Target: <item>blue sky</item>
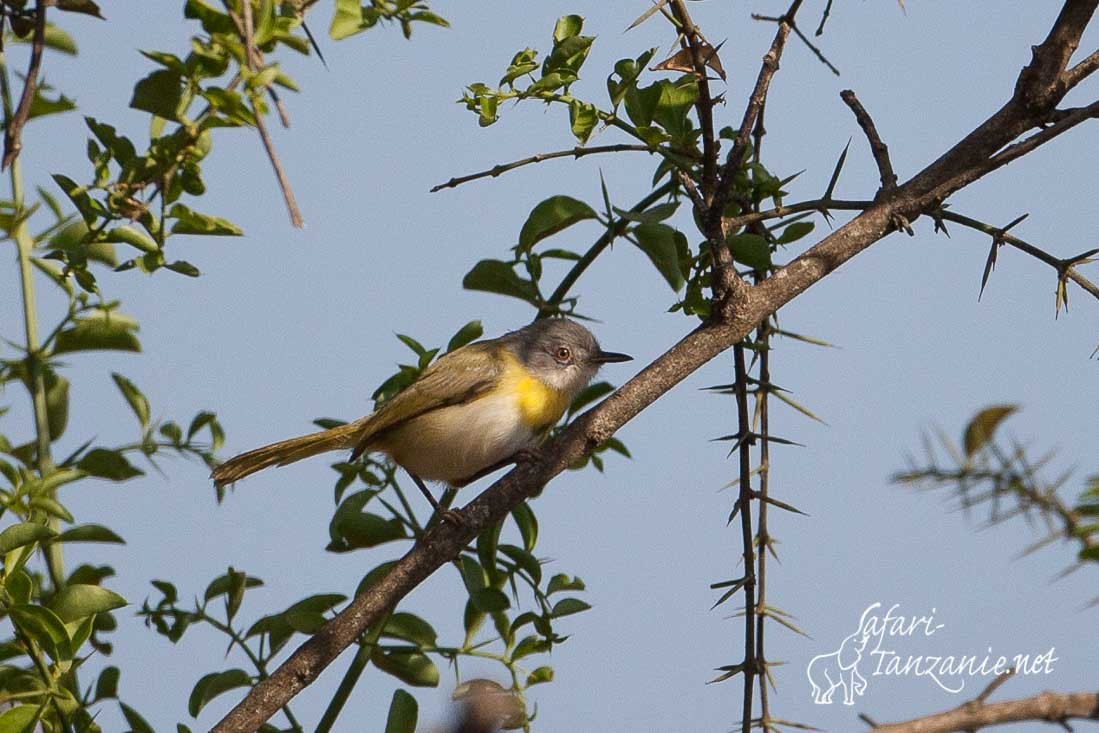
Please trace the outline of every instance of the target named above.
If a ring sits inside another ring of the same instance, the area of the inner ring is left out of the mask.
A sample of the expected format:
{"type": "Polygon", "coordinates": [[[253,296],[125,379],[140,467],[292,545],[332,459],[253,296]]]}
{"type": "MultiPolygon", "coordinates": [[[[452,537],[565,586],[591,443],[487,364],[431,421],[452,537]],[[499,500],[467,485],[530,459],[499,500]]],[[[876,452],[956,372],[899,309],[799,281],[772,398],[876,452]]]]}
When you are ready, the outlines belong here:
{"type": "MultiPolygon", "coordinates": [[[[74,355],[72,419],[60,453],[94,434],[107,443],[132,437],[132,419],[110,382],[109,371],[122,371],[145,390],[157,416],[178,418],[214,407],[228,432],[227,454],[307,431],[315,416],[354,418],[369,410],[371,391],[408,353],[392,334],[407,333],[435,346],[476,317],[491,336],[524,324],[533,315],[519,302],[460,289],[461,276],[480,258],[505,256],[533,204],[556,193],[598,202],[601,170],[616,204],[628,206],[646,193],[654,162],[644,155],[554,161],[431,195],[431,185],[497,163],[574,145],[562,109],[503,108],[501,122],[485,130],[455,101],[467,83],[498,79],[515,50],[548,46],[555,17],[572,11],[586,16],[585,32],[599,36],[576,92],[603,99],[605,75],[615,60],[672,40],[658,20],[623,34],[646,3],[489,3],[441,9],[453,28],[419,27],[410,43],[390,28],[335,44],[322,37],[328,70],[314,59],[286,58],[285,67],[305,90],[286,99],[294,127],[274,134],[308,226],[293,231],[257,136],[245,130],[221,135],[205,168],[210,192],[196,208],[232,218],[247,232],[243,239],[182,239],[171,246],[205,273],[197,282],[171,273],[105,275],[103,286],[141,320],[144,355],[74,355]]],[[[1094,687],[1096,610],[1080,610],[1095,593],[1094,569],[1052,583],[1075,550],[1058,545],[1018,561],[1011,558],[1038,536],[1022,521],[978,531],[983,515],[954,513],[942,496],[912,492],[888,481],[933,424],[956,436],[977,408],[1002,401],[1023,405],[1008,427],[1037,452],[1056,447],[1061,468],[1077,467],[1069,499],[1095,470],[1096,304],[1075,289],[1070,312],[1053,320],[1054,277],[1043,264],[1006,250],[980,303],[976,299],[988,238],[953,226],[948,240],[921,219],[914,238],[891,235],[781,311],[784,327],[836,343],[829,351],[780,340],[773,355],[773,379],[827,421],[826,427],[776,407],[772,430],[808,446],[774,450],[773,493],[811,516],[771,515],[782,563],[770,565],[768,596],[813,637],[807,640],[771,626],[768,656],[781,660],[772,712],[830,730],[858,730],[857,711],[885,721],[953,707],[976,688],[954,696],[920,678],[874,679],[856,707],[813,705],[804,673],[810,658],[836,649],[870,603],[899,604],[903,615],[933,614],[944,626],[924,648],[935,654],[1036,653],[1055,646],[1059,659],[1050,675],[1012,680],[999,696],[1094,687]]],[[[725,606],[713,612],[711,582],[735,576],[740,529],[725,527],[735,466],[713,437],[733,431],[733,403],[698,390],[730,379],[729,355],[716,359],[621,430],[634,460],[609,458],[607,471],[559,476],[536,502],[549,569],[582,575],[593,610],[560,622],[570,641],[553,652],[556,682],[535,689],[540,730],[724,730],[739,716],[740,683],[707,686],[713,667],[738,661],[742,627],[725,606]]],[[[790,188],[790,201],[819,196],[848,137],[854,140],[837,196],[872,197],[878,179],[869,151],[838,91],[852,87],[874,117],[904,181],[1001,105],[1056,12],[1053,3],[1013,3],[1011,12],[989,12],[981,3],[910,2],[905,15],[894,2],[837,3],[821,46],[844,74],[835,78],[792,38],[767,107],[766,163],[779,176],[806,169],[790,188]]],[[[82,546],[82,557],[117,565],[114,588],[139,606],[153,578],[170,579],[189,596],[231,564],[267,581],[244,605],[253,618],[315,591],[352,591],[363,573],[388,557],[383,549],[335,556],[325,552],[333,475],[322,458],[243,481],[220,508],[202,466],[170,462],[166,481],[154,473],[120,486],[87,482],[68,500],[79,521],[107,523],[127,538],[128,548],[82,546]]],[[[1096,246],[1091,185],[1099,149],[1097,126],[1086,124],[952,198],[953,209],[998,224],[1031,212],[1014,233],[1063,257],[1096,246]]],[[[79,60],[49,58],[45,77],[90,114],[140,137],[146,117],[124,109],[134,82],[152,68],[137,48],[185,51],[192,28],[180,21],[179,4],[122,1],[107,7],[108,22],[76,19],[68,25],[82,47],[79,60]]],[[[640,253],[621,242],[581,281],[581,303],[604,347],[633,354],[637,362],[609,367],[604,375],[620,383],[693,325],[667,310],[674,296],[640,253]]],[[[163,730],[181,721],[208,727],[228,709],[230,696],[211,704],[197,723],[187,718],[186,696],[201,673],[242,662],[223,659],[223,640],[196,632],[174,648],[122,610],[113,661],[124,668],[121,692],[163,730]]],[[[735,124],[774,30],[750,19],[751,11],[780,12],[783,4],[693,3],[695,19],[721,48],[729,83],[722,124],[735,124]]],[[[23,162],[29,182],[49,185],[49,172],[86,179],[85,128],[75,113],[29,127],[23,162]]],[[[413,593],[405,605],[434,622],[444,638],[460,639],[461,581],[442,571],[413,593]]],[[[339,730],[381,730],[393,683],[371,669],[350,702],[339,730]]],[[[349,659],[343,657],[294,703],[300,718],[314,723],[349,659]]],[[[446,720],[450,689],[417,691],[423,726],[446,720]]],[[[12,268],[0,299],[5,336],[17,333],[17,291],[12,268]]],[[[582,249],[599,231],[581,224],[560,235],[559,245],[582,249]]],[[[22,396],[11,391],[7,432],[27,424],[22,396]]],[[[811,31],[824,3],[809,2],[802,23],[811,31]]],[[[313,26],[323,34],[329,9],[319,8],[313,26]]],[[[621,141],[607,130],[593,144],[621,141]]],[[[1081,48],[1099,45],[1093,30],[1081,48]]]]}

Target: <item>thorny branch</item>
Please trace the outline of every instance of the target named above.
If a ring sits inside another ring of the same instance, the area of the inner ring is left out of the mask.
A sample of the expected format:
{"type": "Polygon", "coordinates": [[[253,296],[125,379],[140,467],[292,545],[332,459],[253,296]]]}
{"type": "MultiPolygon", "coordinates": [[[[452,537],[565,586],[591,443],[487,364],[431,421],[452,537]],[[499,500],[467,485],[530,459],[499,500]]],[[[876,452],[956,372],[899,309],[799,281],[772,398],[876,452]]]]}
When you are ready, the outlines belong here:
{"type": "MultiPolygon", "coordinates": [[[[462,509],[463,525],[440,524],[430,531],[373,586],[363,591],[265,680],[255,687],[213,730],[217,733],[254,731],[324,670],[336,657],[434,571],[457,556],[468,543],[527,498],[540,491],[548,481],[610,438],[619,428],[708,361],[743,340],[767,317],[892,231],[898,216],[910,220],[939,209],[951,194],[1007,162],[993,157],[1026,132],[1045,125],[1066,93],[1070,79],[1065,69],[1096,9],[1099,0],[1066,0],[1046,39],[1035,48],[1031,63],[1021,71],[1012,95],[1000,109],[886,199],[876,202],[759,284],[749,285],[734,274],[731,280],[719,281],[710,317],[598,405],[573,421],[556,439],[543,448],[538,460],[517,466],[462,509]]],[[[765,60],[732,150],[719,171],[719,182],[708,217],[719,225],[758,113],[791,28],[789,22],[782,22],[765,60]]],[[[1050,720],[1099,716],[1099,696],[1093,693],[1060,696],[1047,693],[1021,705],[1029,713],[1050,720]]],[[[1012,720],[1012,703],[984,704],[963,726],[971,729],[992,720],[1012,720]]],[[[1025,153],[1068,129],[1061,121],[1037,134],[1025,153]],[[1038,138],[1056,127],[1054,134],[1038,138]]],[[[801,3],[795,0],[786,16],[790,20],[801,3]]],[[[958,730],[943,727],[923,730],[958,730]]]]}
{"type": "Polygon", "coordinates": [[[852,90],[843,90],[840,95],[842,99],[852,111],[869,142],[871,151],[878,168],[881,182],[881,188],[878,195],[887,195],[896,188],[898,179],[893,169],[887,146],[882,140],[870,115],[852,90]]]}

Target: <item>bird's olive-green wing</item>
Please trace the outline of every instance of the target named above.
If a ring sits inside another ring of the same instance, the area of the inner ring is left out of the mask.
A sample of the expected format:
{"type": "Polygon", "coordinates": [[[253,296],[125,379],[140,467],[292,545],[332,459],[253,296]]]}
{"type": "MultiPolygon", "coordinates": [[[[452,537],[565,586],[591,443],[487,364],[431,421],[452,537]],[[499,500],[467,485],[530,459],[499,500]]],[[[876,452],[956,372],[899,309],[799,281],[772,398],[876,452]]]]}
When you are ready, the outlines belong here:
{"type": "Polygon", "coordinates": [[[484,395],[498,383],[504,368],[503,356],[500,352],[501,347],[492,340],[470,344],[445,355],[423,372],[415,382],[390,399],[363,421],[356,447],[352,454],[352,460],[365,451],[380,434],[418,416],[436,409],[464,403],[484,395]]]}

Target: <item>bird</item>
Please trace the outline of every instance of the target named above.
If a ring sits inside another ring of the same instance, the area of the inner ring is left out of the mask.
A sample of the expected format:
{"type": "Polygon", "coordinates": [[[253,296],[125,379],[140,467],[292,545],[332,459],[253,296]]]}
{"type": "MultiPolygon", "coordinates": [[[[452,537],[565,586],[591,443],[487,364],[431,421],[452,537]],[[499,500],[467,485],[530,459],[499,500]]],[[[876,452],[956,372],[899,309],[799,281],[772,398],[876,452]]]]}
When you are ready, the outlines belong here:
{"type": "Polygon", "coordinates": [[[241,454],[216,467],[211,476],[219,488],[272,466],[283,466],[325,452],[349,449],[351,462],[368,453],[383,453],[407,472],[437,512],[449,521],[460,523],[460,517],[440,506],[424,482],[439,482],[458,489],[533,452],[576,397],[589,384],[604,364],[631,361],[629,355],[602,350],[592,332],[575,321],[562,317],[544,318],[496,338],[470,343],[440,357],[410,385],[380,405],[374,412],[350,423],[257,448],[241,454]]]}

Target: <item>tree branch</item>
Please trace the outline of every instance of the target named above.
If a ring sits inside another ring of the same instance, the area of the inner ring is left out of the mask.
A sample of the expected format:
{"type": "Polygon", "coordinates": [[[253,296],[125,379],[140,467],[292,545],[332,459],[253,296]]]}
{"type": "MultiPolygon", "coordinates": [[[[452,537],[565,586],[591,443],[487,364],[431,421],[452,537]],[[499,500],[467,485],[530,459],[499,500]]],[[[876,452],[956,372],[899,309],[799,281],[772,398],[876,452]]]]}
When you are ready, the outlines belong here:
{"type": "Polygon", "coordinates": [[[898,180],[891,163],[887,146],[882,140],[870,115],[852,90],[842,90],[840,96],[852,111],[859,125],[868,139],[874,159],[878,167],[881,183],[880,195],[887,195],[896,188],[898,180]]]}
{"type": "MultiPolygon", "coordinates": [[[[259,106],[254,98],[251,105],[257,131],[274,171],[293,226],[297,228],[304,228],[304,222],[290,183],[266,126],[259,106]]],[[[242,5],[243,20],[238,25],[246,51],[247,66],[252,72],[256,71],[259,63],[258,52],[254,45],[253,34],[253,20],[251,0],[246,0],[242,5]]],[[[280,116],[285,112],[279,106],[280,116]]],[[[289,123],[283,118],[284,127],[289,123]]]]}
{"type": "MultiPolygon", "coordinates": [[[[840,76],[841,74],[838,68],[832,64],[819,48],[802,32],[795,22],[791,21],[791,27],[793,31],[803,42],[817,58],[824,65],[836,76],[840,76]]],[[[753,13],[751,17],[753,20],[769,22],[782,22],[783,17],[770,16],[753,13]]],[[[823,25],[817,29],[821,31],[816,34],[821,36],[823,25]]],[[[822,25],[824,21],[822,18],[822,25]]]]}
{"type": "MultiPolygon", "coordinates": [[[[1099,0],[1067,0],[1046,41],[1036,49],[1033,63],[1022,71],[1012,97],[1002,108],[908,182],[898,186],[892,197],[872,203],[870,207],[754,287],[736,277],[737,286],[716,294],[712,317],[687,335],[593,409],[583,414],[542,450],[539,459],[516,467],[461,510],[465,521],[461,527],[443,523],[430,530],[382,579],[352,600],[347,607],[298,648],[269,678],[258,684],[213,730],[217,733],[253,731],[319,675],[326,666],[435,570],[460,554],[462,548],[524,500],[539,492],[553,477],[609,439],[615,431],[704,364],[749,335],[758,324],[844,263],[890,233],[898,216],[909,220],[940,207],[947,196],[983,174],[991,156],[1025,131],[1041,124],[1065,94],[1057,82],[1099,0]]],[[[766,58],[732,152],[742,155],[791,26],[783,22],[766,58]]],[[[1099,698],[1089,693],[1079,696],[1040,696],[1050,719],[1067,716],[1096,717],[1099,698]]],[[[740,159],[732,153],[726,163],[711,215],[720,224],[723,203],[727,200],[740,159]]],[[[1012,703],[1000,703],[983,707],[986,712],[1012,703]]],[[[795,1],[788,16],[801,4],[795,1]]]]}
{"type": "Polygon", "coordinates": [[[36,0],[35,23],[30,59],[22,93],[18,105],[9,122],[4,138],[4,149],[3,158],[0,162],[0,170],[8,168],[20,153],[22,146],[21,141],[22,131],[28,119],[37,88],[39,71],[45,43],[46,14],[47,0],[36,0]]]}
{"type": "Polygon", "coordinates": [[[964,703],[952,710],[907,721],[877,726],[872,729],[872,733],[963,733],[994,725],[1025,721],[1041,721],[1064,724],[1071,719],[1099,720],[1099,693],[1086,692],[1063,694],[1045,692],[1029,698],[993,703],[976,700],[964,703]]]}
{"type": "Polygon", "coordinates": [[[1074,66],[1066,70],[1062,76],[1064,82],[1068,89],[1071,89],[1098,69],[1099,69],[1099,50],[1093,52],[1083,60],[1074,66]]]}
{"type": "Polygon", "coordinates": [[[433,186],[429,192],[434,193],[447,188],[453,188],[468,182],[488,177],[496,177],[504,173],[526,165],[538,163],[556,158],[569,157],[578,158],[594,154],[633,151],[655,153],[652,146],[637,144],[614,144],[612,145],[586,147],[578,146],[570,149],[538,154],[508,163],[498,164],[489,169],[475,173],[452,178],[444,183],[433,186]]]}

